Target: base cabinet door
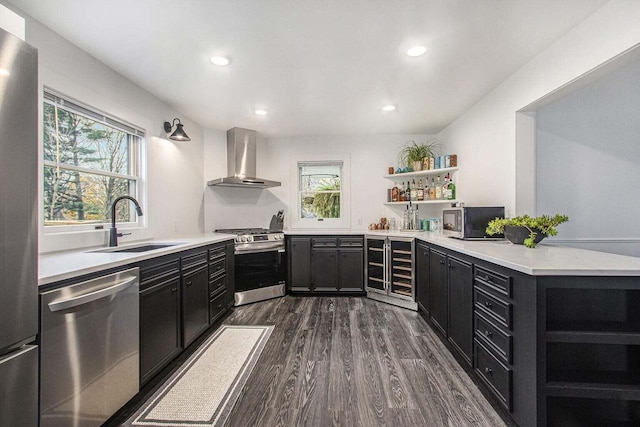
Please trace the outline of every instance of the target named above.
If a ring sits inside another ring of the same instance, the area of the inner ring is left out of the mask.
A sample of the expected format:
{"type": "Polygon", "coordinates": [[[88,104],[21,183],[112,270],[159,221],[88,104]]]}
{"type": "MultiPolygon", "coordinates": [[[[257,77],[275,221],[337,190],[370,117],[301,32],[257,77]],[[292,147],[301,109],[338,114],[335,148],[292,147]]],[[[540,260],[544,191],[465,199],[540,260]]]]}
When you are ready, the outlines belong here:
{"type": "Polygon", "coordinates": [[[140,292],[140,348],[141,384],[146,383],[151,377],[165,366],[182,350],[181,341],[180,316],[180,299],[179,295],[180,277],[176,276],[159,283],[140,292]]]}
{"type": "Polygon", "coordinates": [[[448,329],[449,340],[454,346],[467,363],[468,367],[471,367],[473,346],[473,275],[472,264],[449,256],[447,265],[448,267],[449,310],[448,329]]]}
{"type": "Polygon", "coordinates": [[[314,249],[312,255],[312,287],[315,292],[334,292],[338,291],[338,281],[337,276],[338,272],[337,255],[338,254],[337,249],[314,249]]]}
{"type": "Polygon", "coordinates": [[[184,346],[185,348],[209,326],[209,286],[207,264],[183,275],[183,328],[184,346]]]}
{"type": "Polygon", "coordinates": [[[339,275],[339,282],[338,287],[340,292],[355,292],[364,290],[364,270],[363,251],[361,247],[360,249],[340,249],[338,253],[339,275]]]}
{"type": "Polygon", "coordinates": [[[302,238],[296,237],[291,237],[289,241],[288,254],[289,252],[289,289],[292,291],[301,291],[306,292],[311,291],[311,239],[306,237],[302,238]]]}
{"type": "Polygon", "coordinates": [[[434,324],[445,337],[447,335],[448,325],[448,300],[447,277],[448,270],[447,265],[447,258],[445,254],[430,248],[429,261],[430,265],[429,284],[429,311],[434,324]]]}

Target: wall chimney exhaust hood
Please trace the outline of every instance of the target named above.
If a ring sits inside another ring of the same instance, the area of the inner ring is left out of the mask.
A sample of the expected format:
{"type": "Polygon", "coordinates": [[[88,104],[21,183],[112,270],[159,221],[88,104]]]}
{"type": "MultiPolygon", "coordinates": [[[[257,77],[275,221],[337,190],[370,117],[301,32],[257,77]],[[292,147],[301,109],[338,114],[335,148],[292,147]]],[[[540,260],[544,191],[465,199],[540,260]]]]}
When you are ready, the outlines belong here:
{"type": "Polygon", "coordinates": [[[253,188],[267,188],[281,186],[280,182],[263,179],[256,177],[256,131],[235,127],[227,130],[227,170],[228,176],[226,177],[208,181],[208,186],[223,186],[253,188]]]}

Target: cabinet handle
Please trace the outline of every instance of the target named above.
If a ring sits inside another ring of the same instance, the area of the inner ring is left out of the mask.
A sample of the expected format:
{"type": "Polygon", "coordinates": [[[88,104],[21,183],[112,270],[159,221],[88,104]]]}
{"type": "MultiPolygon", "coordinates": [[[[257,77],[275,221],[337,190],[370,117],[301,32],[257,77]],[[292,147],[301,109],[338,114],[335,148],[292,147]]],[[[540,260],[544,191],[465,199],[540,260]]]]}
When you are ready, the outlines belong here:
{"type": "Polygon", "coordinates": [[[187,286],[191,286],[192,285],[192,281],[187,281],[186,284],[187,286]]]}
{"type": "Polygon", "coordinates": [[[444,266],[445,262],[444,260],[440,260],[439,262],[442,266],[443,264],[444,266]]]}
{"type": "Polygon", "coordinates": [[[487,330],[485,332],[485,336],[489,338],[492,338],[492,332],[491,332],[487,330]]]}
{"type": "Polygon", "coordinates": [[[453,264],[449,263],[449,268],[451,269],[455,269],[455,266],[453,264]]]}
{"type": "Polygon", "coordinates": [[[173,293],[177,292],[177,288],[173,287],[175,288],[171,288],[171,292],[173,293]]]}
{"type": "Polygon", "coordinates": [[[492,375],[492,371],[493,372],[491,368],[486,367],[484,370],[485,374],[490,375],[492,375]]]}
{"type": "Polygon", "coordinates": [[[487,308],[492,308],[492,303],[488,301],[487,302],[486,300],[485,305],[487,308]]]}

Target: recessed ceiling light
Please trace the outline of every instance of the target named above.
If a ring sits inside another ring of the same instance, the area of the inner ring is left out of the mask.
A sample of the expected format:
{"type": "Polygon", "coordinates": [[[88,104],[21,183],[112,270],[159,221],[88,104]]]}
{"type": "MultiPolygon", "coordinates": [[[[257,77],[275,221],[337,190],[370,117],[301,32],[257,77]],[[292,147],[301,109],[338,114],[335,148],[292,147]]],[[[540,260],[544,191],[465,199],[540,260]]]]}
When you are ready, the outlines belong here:
{"type": "Polygon", "coordinates": [[[408,56],[415,57],[423,55],[426,51],[426,47],[424,46],[414,46],[410,48],[406,52],[408,56]]]}
{"type": "Polygon", "coordinates": [[[220,56],[214,56],[210,58],[210,62],[215,65],[220,66],[225,66],[230,64],[230,60],[226,57],[220,56]]]}
{"type": "Polygon", "coordinates": [[[386,112],[392,111],[396,110],[396,107],[393,105],[386,105],[382,107],[382,110],[386,112]]]}
{"type": "Polygon", "coordinates": [[[257,115],[266,115],[267,113],[267,111],[263,109],[257,109],[253,112],[257,115]]]}

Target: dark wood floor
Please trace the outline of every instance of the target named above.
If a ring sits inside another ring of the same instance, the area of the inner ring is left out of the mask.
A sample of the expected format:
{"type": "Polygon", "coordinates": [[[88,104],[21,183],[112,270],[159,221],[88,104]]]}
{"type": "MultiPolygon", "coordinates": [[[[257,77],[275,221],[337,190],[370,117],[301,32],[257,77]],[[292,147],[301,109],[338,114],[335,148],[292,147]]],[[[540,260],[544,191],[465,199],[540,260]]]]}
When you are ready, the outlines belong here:
{"type": "Polygon", "coordinates": [[[286,297],[236,308],[225,324],[276,325],[273,332],[229,419],[229,426],[419,426],[505,426],[503,422],[422,318],[415,312],[360,297],[286,297]]]}

